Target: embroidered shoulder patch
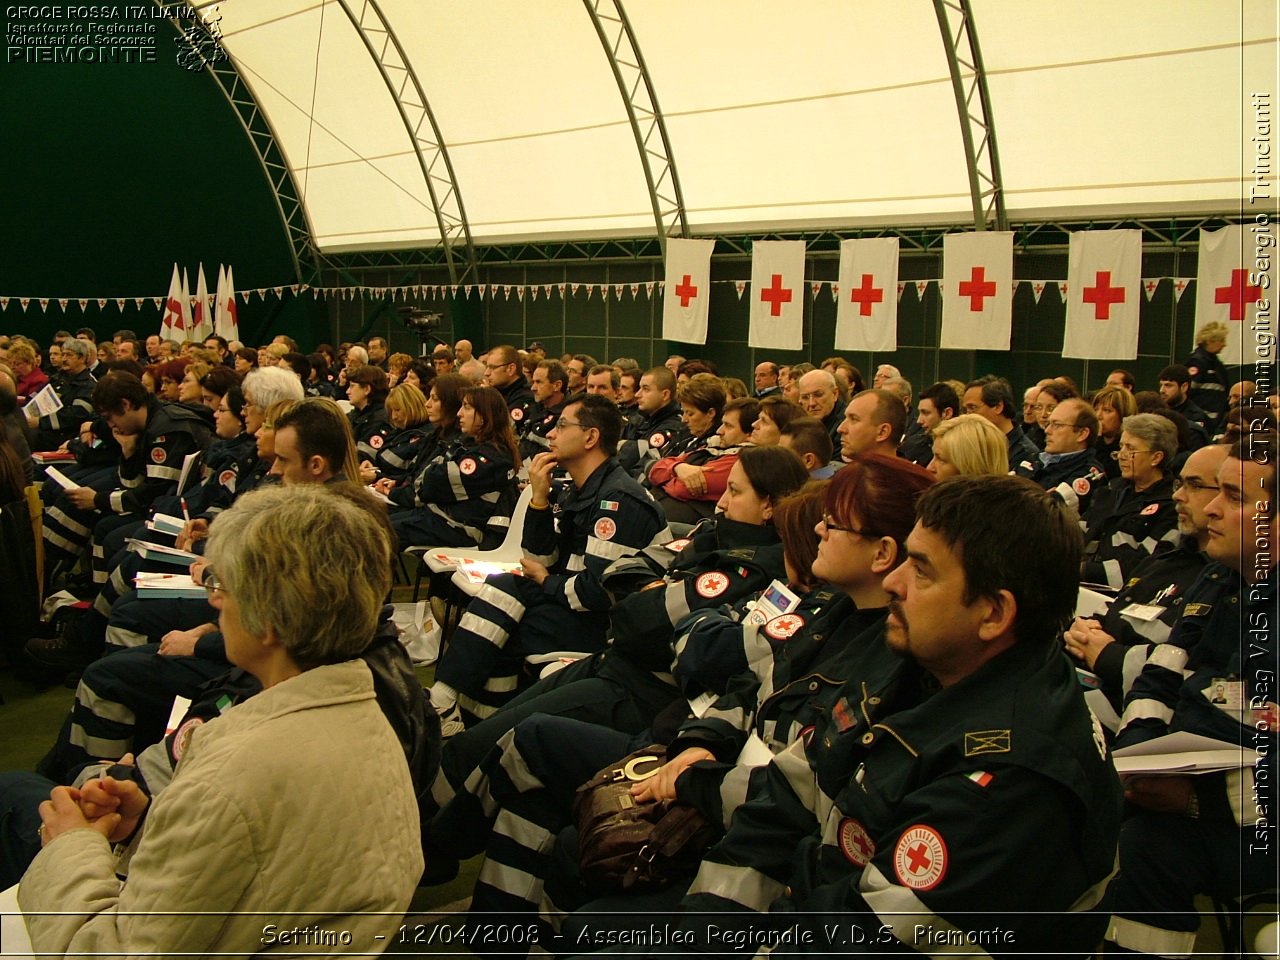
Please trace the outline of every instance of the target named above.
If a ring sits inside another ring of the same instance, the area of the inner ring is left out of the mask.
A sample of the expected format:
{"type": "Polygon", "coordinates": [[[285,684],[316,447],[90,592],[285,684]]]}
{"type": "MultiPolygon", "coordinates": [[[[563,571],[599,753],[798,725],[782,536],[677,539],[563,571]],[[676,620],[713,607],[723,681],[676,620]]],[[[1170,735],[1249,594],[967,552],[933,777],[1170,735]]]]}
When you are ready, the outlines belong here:
{"type": "Polygon", "coordinates": [[[469,475],[474,474],[477,468],[476,462],[472,457],[467,457],[460,462],[459,467],[460,472],[465,475],[469,475]]]}
{"type": "Polygon", "coordinates": [[[874,856],[875,846],[866,829],[859,821],[847,817],[842,820],[838,828],[838,841],[840,849],[845,858],[858,867],[865,867],[874,856]]]}
{"type": "Polygon", "coordinates": [[[610,540],[615,536],[617,529],[616,523],[612,518],[602,517],[597,520],[593,529],[594,535],[601,540],[610,540]]]}
{"type": "Polygon", "coordinates": [[[369,442],[370,447],[376,450],[381,448],[384,443],[384,437],[380,434],[375,434],[370,437],[369,442]]]}
{"type": "Polygon", "coordinates": [[[525,417],[525,413],[524,409],[520,407],[516,407],[510,411],[512,419],[516,422],[522,421],[525,417]]]}
{"type": "Polygon", "coordinates": [[[1213,604],[1197,603],[1191,603],[1184,608],[1183,617],[1196,617],[1208,615],[1212,609],[1213,604]]]}
{"type": "Polygon", "coordinates": [[[1143,516],[1150,516],[1155,514],[1159,511],[1160,505],[1159,503],[1152,503],[1142,509],[1141,514],[1143,516]]]}
{"type": "Polygon", "coordinates": [[[729,576],[716,570],[699,575],[694,583],[697,594],[701,597],[709,599],[719,596],[726,592],[730,584],[729,576]]]}
{"type": "Polygon", "coordinates": [[[602,500],[599,505],[599,509],[609,511],[618,512],[620,505],[618,501],[608,500],[602,500]]]}
{"type": "Polygon", "coordinates": [[[152,448],[150,456],[154,463],[159,464],[163,464],[167,458],[167,454],[163,447],[156,446],[152,448]]]}
{"type": "Polygon", "coordinates": [[[660,448],[665,444],[666,438],[664,434],[660,432],[655,432],[649,439],[649,445],[655,448],[660,448]]]}
{"type": "Polygon", "coordinates": [[[804,626],[805,621],[802,616],[795,614],[783,614],[767,622],[764,627],[765,634],[775,640],[785,640],[791,637],[804,626]]]}
{"type": "Polygon", "coordinates": [[[232,484],[236,477],[235,471],[231,469],[227,469],[222,471],[218,478],[218,483],[223,486],[228,486],[232,484]]]}
{"type": "Polygon", "coordinates": [[[1082,496],[1088,494],[1091,488],[1090,480],[1085,477],[1080,477],[1073,481],[1072,487],[1077,494],[1082,496]]]}
{"type": "Polygon", "coordinates": [[[966,732],[964,736],[964,752],[966,757],[992,753],[1006,753],[1011,751],[1011,730],[993,730],[966,732]]]}
{"type": "Polygon", "coordinates": [[[198,717],[194,717],[189,719],[179,727],[174,736],[172,743],[171,750],[175,760],[180,760],[188,747],[190,739],[196,728],[203,724],[204,720],[198,717]]]}
{"type": "Polygon", "coordinates": [[[918,824],[907,829],[901,836],[894,850],[894,869],[900,884],[915,890],[926,891],[937,886],[945,876],[948,858],[946,845],[937,831],[925,824],[918,824]]]}

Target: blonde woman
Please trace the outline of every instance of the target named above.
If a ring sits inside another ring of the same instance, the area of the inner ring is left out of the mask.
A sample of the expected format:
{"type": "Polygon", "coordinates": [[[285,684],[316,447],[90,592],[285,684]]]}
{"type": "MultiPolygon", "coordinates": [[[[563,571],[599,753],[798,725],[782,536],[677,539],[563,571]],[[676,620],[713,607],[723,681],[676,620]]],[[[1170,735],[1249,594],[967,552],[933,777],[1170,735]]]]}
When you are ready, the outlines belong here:
{"type": "Polygon", "coordinates": [[[1185,362],[1191,377],[1189,400],[1199,406],[1210,416],[1210,435],[1216,432],[1216,427],[1228,408],[1228,392],[1231,382],[1220,356],[1226,345],[1229,328],[1223,323],[1215,321],[1203,325],[1196,333],[1196,348],[1185,362]]]}
{"type": "Polygon", "coordinates": [[[933,458],[926,468],[940,480],[959,475],[1004,475],[1009,473],[1008,446],[1005,437],[990,421],[978,414],[965,414],[941,422],[933,428],[933,458]]]}

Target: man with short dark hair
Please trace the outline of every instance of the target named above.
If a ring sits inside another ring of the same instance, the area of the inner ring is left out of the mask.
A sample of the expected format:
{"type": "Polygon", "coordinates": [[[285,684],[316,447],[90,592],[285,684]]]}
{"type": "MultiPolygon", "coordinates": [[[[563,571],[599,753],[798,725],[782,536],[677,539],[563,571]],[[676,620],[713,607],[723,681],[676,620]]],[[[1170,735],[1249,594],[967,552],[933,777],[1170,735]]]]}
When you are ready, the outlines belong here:
{"type": "Polygon", "coordinates": [[[521,457],[524,462],[532,460],[534,456],[550,449],[550,435],[562,413],[566,401],[565,392],[568,376],[560,362],[554,359],[540,361],[534,371],[531,383],[531,390],[535,403],[519,436],[521,457]]]}
{"type": "Polygon", "coordinates": [[[587,375],[585,392],[589,394],[603,396],[616,403],[620,377],[619,373],[611,365],[598,364],[590,368],[587,375]]]}
{"type": "Polygon", "coordinates": [[[1135,378],[1132,373],[1123,369],[1117,368],[1109,373],[1105,382],[1107,386],[1119,386],[1133,394],[1136,384],[1135,378]]]}
{"type": "Polygon", "coordinates": [[[146,339],[145,346],[147,357],[147,363],[152,364],[159,362],[161,349],[160,346],[162,337],[156,335],[149,335],[146,339]]]}
{"type": "Polygon", "coordinates": [[[649,468],[667,452],[673,442],[683,439],[688,435],[676,397],[676,379],[667,367],[653,367],[642,375],[637,395],[638,407],[644,418],[637,423],[628,423],[623,432],[623,441],[618,450],[618,462],[637,481],[646,475],[649,468]]]}
{"type": "Polygon", "coordinates": [[[603,572],[614,562],[671,539],[663,512],[640,485],[630,478],[614,458],[622,421],[615,404],[602,397],[587,396],[567,404],[550,437],[551,449],[536,456],[529,466],[530,500],[524,528],[524,577],[507,574],[489,577],[467,609],[438,665],[431,696],[448,736],[462,730],[462,711],[481,720],[491,715],[530,678],[525,668],[525,657],[558,651],[593,652],[602,646],[614,597],[602,585],[603,572]],[[558,468],[570,473],[572,487],[552,487],[551,474],[558,468]]]}
{"type": "Polygon", "coordinates": [[[829,479],[845,464],[841,461],[833,460],[834,450],[829,434],[821,421],[813,417],[795,417],[780,429],[779,445],[791,450],[798,455],[812,479],[829,479]]]}
{"type": "Polygon", "coordinates": [[[1034,479],[1042,488],[1053,492],[1081,517],[1086,513],[1094,487],[1106,482],[1106,474],[1092,450],[1099,430],[1098,419],[1091,405],[1079,397],[1061,400],[1055,407],[1045,428],[1045,451],[1039,454],[1039,462],[1034,479]]]}
{"type": "Polygon", "coordinates": [[[918,404],[918,415],[915,422],[920,428],[918,432],[905,438],[898,451],[899,456],[926,467],[933,458],[932,443],[932,430],[940,423],[958,415],[960,403],[953,388],[947,382],[936,382],[921,392],[918,404]]]}
{"type": "Polygon", "coordinates": [[[754,396],[760,399],[780,392],[779,380],[779,368],[777,364],[767,361],[763,361],[757,365],[754,371],[754,396]]]}
{"type": "MultiPolygon", "coordinates": [[[[1112,891],[1113,919],[1106,939],[1126,950],[1164,956],[1187,956],[1193,951],[1200,919],[1194,899],[1202,893],[1233,902],[1241,896],[1275,887],[1274,790],[1280,714],[1276,691],[1276,553],[1274,546],[1279,450],[1275,433],[1251,434],[1232,446],[1217,475],[1217,494],[1204,508],[1209,533],[1205,550],[1211,562],[1185,597],[1182,616],[1167,642],[1155,645],[1127,697],[1116,748],[1145,743],[1173,732],[1195,734],[1232,745],[1239,758],[1224,771],[1190,776],[1129,777],[1125,797],[1136,813],[1125,821],[1120,844],[1120,872],[1112,891]],[[1254,767],[1253,751],[1261,756],[1254,767]]],[[[1222,955],[1246,955],[1251,948],[1239,943],[1223,943],[1222,955]]]]}
{"type": "Polygon", "coordinates": [[[132,339],[124,339],[117,344],[116,361],[125,361],[140,362],[137,341],[132,339]]]}
{"type": "MultiPolygon", "coordinates": [[[[877,954],[908,946],[932,955],[948,945],[976,945],[990,952],[1088,954],[1100,939],[1107,915],[1095,911],[1113,873],[1122,794],[1099,726],[1084,703],[1073,668],[1055,651],[1074,606],[1081,545],[1078,527],[1062,505],[1022,478],[959,476],[926,490],[918,501],[916,525],[906,541],[906,561],[883,580],[890,611],[885,627],[851,642],[835,676],[847,677],[809,732],[752,774],[746,802],[737,808],[724,838],[710,850],[682,905],[685,913],[716,912],[716,926],[735,932],[759,922],[758,913],[785,915],[822,945],[815,952],[858,951],[860,930],[880,936],[877,954]]],[[[827,534],[864,539],[862,530],[827,534]]]]}
{"type": "Polygon", "coordinates": [[[454,355],[448,346],[440,345],[433,350],[432,357],[432,362],[438,376],[446,373],[450,373],[454,372],[454,355]]]}
{"type": "Polygon", "coordinates": [[[618,396],[618,405],[624,419],[624,437],[627,427],[636,425],[645,418],[638,408],[638,394],[642,372],[638,367],[622,370],[619,377],[618,396]]]}
{"type": "Polygon", "coordinates": [[[589,355],[583,354],[572,355],[564,365],[569,377],[566,395],[571,400],[576,399],[586,391],[586,382],[587,372],[597,364],[596,360],[589,355]]]}
{"type": "Polygon", "coordinates": [[[1039,460],[1039,451],[1015,421],[1016,411],[1011,387],[1007,381],[991,374],[967,383],[962,400],[962,413],[978,413],[990,421],[1005,435],[1008,446],[1009,465],[1012,473],[1029,478],[1033,477],[1039,460]]]}
{"type": "Polygon", "coordinates": [[[1191,449],[1196,449],[1208,442],[1211,435],[1210,426],[1211,419],[1205,411],[1188,398],[1192,377],[1187,367],[1179,363],[1165,367],[1160,373],[1158,379],[1159,394],[1168,406],[1185,417],[1192,429],[1193,438],[1191,449]]]}
{"type": "Polygon", "coordinates": [[[369,363],[387,372],[388,368],[388,357],[389,353],[387,341],[383,337],[376,336],[369,339],[367,348],[369,363]]]}
{"type": "Polygon", "coordinates": [[[274,459],[269,473],[285,484],[326,483],[345,480],[345,465],[355,438],[335,404],[320,397],[296,404],[276,419],[274,430],[274,459]]]}

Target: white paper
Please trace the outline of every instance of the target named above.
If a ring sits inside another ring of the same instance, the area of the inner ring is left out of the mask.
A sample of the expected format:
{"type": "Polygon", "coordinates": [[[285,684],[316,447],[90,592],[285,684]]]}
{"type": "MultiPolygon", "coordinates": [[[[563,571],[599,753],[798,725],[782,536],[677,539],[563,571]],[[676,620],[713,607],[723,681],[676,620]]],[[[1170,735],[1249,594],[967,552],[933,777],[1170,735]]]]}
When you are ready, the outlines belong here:
{"type": "Polygon", "coordinates": [[[192,702],[190,699],[180,696],[175,696],[172,708],[166,726],[165,735],[167,736],[175,731],[190,708],[192,702]]]}
{"type": "Polygon", "coordinates": [[[33,949],[25,923],[17,899],[17,884],[0,893],[0,956],[33,960],[33,949]]]}
{"type": "Polygon", "coordinates": [[[31,398],[24,410],[28,415],[33,413],[38,416],[47,416],[61,409],[63,404],[52,385],[48,384],[31,398]]]}
{"type": "Polygon", "coordinates": [[[753,731],[740,752],[735,763],[740,766],[755,767],[763,766],[773,760],[773,754],[760,738],[757,733],[753,731]]]}
{"type": "Polygon", "coordinates": [[[1260,758],[1257,752],[1231,743],[1185,732],[1177,732],[1113,751],[1113,761],[1117,772],[1123,775],[1143,774],[1152,775],[1176,775],[1215,772],[1256,765],[1260,758]]]}
{"type": "Polygon", "coordinates": [[[185,526],[183,518],[160,514],[156,514],[146,523],[147,529],[175,536],[181,533],[185,526]]]}
{"type": "Polygon", "coordinates": [[[65,490],[71,490],[78,489],[80,485],[72,480],[52,466],[45,466],[45,474],[47,478],[55,482],[65,490]]]}
{"type": "Polygon", "coordinates": [[[202,454],[198,452],[189,454],[185,456],[178,483],[177,489],[180,494],[186,492],[189,477],[194,464],[201,458],[202,454]]]}

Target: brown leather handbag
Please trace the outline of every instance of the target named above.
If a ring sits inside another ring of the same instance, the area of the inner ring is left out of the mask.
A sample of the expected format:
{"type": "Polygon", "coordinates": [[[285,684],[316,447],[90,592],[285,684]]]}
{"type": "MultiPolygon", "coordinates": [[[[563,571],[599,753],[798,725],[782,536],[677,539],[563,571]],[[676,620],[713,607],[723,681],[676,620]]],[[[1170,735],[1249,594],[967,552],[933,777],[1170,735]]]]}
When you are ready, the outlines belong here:
{"type": "Polygon", "coordinates": [[[656,773],[667,760],[666,747],[654,745],[632,753],[604,769],[577,790],[573,810],[579,833],[579,855],[582,879],[590,889],[617,889],[638,893],[658,890],[695,874],[707,849],[719,837],[720,829],[689,804],[674,800],[638,804],[630,795],[630,787],[656,773]]]}

